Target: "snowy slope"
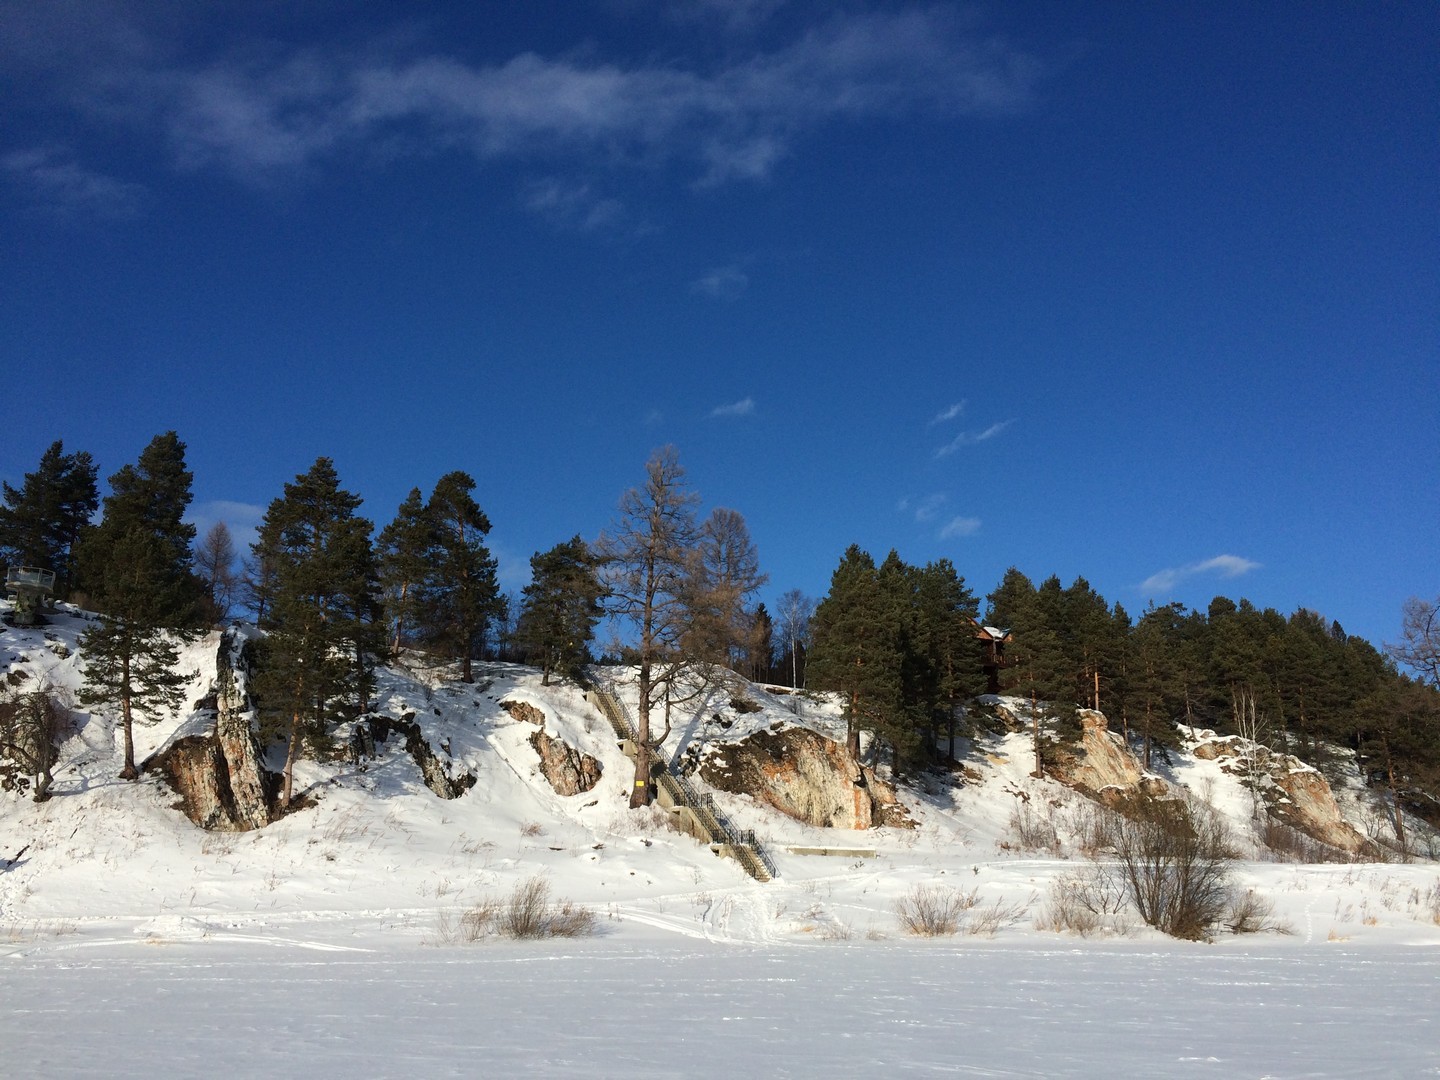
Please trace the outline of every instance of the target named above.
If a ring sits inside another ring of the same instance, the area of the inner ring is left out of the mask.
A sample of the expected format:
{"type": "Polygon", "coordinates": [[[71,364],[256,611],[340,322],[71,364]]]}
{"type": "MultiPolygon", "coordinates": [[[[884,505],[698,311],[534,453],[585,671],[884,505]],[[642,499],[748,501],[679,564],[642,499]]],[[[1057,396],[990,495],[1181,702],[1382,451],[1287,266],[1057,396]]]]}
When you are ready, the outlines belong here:
{"type": "MultiPolygon", "coordinates": [[[[118,735],[110,719],[78,712],[57,767],[53,799],[38,805],[12,792],[0,796],[0,856],[15,863],[0,872],[0,918],[18,948],[55,932],[90,939],[308,934],[323,924],[326,938],[385,927],[417,940],[435,939],[446,917],[539,873],[556,893],[594,908],[616,934],[644,926],[682,937],[738,942],[856,940],[898,933],[893,903],[919,884],[947,884],[976,894],[976,907],[1007,911],[996,940],[1054,939],[1035,927],[1052,880],[1078,866],[1074,833],[1086,800],[1051,781],[1032,779],[1027,735],[991,734],[966,747],[965,777],[928,776],[901,792],[918,828],[848,832],[804,826],[745,796],[715,793],[720,807],[738,827],[755,829],[779,869],[779,880],[762,885],[670,825],[663,810],[631,811],[625,803],[634,772],[605,721],[573,685],[542,686],[537,671],[509,665],[481,665],[473,687],[443,680],[438,672],[393,668],[382,671],[375,708],[396,718],[413,712],[451,775],[472,771],[476,786],[454,801],[434,796],[395,737],[368,763],[302,761],[295,782],[313,804],[256,833],[206,833],[173,808],[176,795],[151,773],[135,784],[119,781],[118,735]],[[549,788],[529,739],[535,728],[500,707],[517,700],[541,709],[547,732],[599,760],[604,776],[592,791],[564,798],[549,788]],[[1055,832],[1056,842],[1038,851],[1021,842],[1037,821],[1055,832]],[[839,849],[840,855],[796,854],[803,848],[839,849]]],[[[1240,866],[1241,882],[1271,897],[1296,934],[1275,941],[1295,946],[1327,941],[1440,943],[1426,899],[1440,878],[1433,865],[1303,866],[1253,862],[1240,866]]],[[[840,722],[832,706],[747,685],[710,694],[677,720],[666,751],[744,735],[777,723],[801,723],[834,735],[840,722]],[[737,692],[759,709],[740,712],[729,705],[737,692]]],[[[82,679],[76,640],[87,624],[81,613],[66,610],[42,630],[0,630],[0,675],[23,668],[26,688],[44,683],[73,693],[82,679]]],[[[1243,818],[1248,805],[1236,779],[1209,762],[1186,760],[1175,775],[1243,818]]],[[[175,738],[207,730],[214,714],[186,707],[179,715],[135,727],[140,760],[175,738]]],[[[212,688],[217,634],[188,646],[181,662],[193,675],[185,701],[197,705],[212,688]]],[[[621,681],[616,689],[633,704],[633,689],[621,681]]]]}

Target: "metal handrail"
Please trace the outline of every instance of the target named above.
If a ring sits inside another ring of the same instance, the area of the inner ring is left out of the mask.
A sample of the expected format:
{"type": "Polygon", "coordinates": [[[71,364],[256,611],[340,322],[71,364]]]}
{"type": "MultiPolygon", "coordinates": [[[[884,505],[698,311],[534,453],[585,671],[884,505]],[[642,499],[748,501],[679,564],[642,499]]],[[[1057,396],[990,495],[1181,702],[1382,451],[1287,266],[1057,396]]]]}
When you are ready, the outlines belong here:
{"type": "Polygon", "coordinates": [[[52,590],[55,583],[56,575],[54,571],[32,567],[16,566],[7,567],[5,583],[7,588],[23,586],[47,590],[52,590]]]}
{"type": "MultiPolygon", "coordinates": [[[[778,871],[752,830],[737,831],[718,808],[712,795],[699,792],[677,766],[680,755],[667,756],[661,747],[651,747],[651,754],[664,768],[656,778],[676,802],[689,808],[710,838],[710,843],[728,846],[748,873],[761,881],[778,876],[778,871]]],[[[613,681],[606,676],[599,676],[605,685],[595,690],[596,697],[619,737],[638,745],[638,737],[627,707],[614,690],[613,681]]]]}

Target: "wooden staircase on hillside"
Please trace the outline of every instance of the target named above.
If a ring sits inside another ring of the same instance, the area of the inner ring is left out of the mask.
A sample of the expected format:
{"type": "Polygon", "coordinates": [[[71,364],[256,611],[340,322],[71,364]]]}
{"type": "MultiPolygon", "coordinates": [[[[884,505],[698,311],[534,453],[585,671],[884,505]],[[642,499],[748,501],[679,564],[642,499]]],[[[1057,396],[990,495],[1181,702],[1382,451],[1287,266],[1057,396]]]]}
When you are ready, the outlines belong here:
{"type": "MultiPolygon", "coordinates": [[[[657,785],[657,801],[661,806],[675,815],[684,829],[721,856],[734,858],[750,876],[761,882],[769,882],[778,873],[752,830],[735,830],[718,809],[711,795],[698,792],[690,781],[677,771],[673,761],[666,758],[661,749],[651,749],[651,759],[659,767],[653,774],[657,785]]],[[[586,692],[587,701],[604,715],[620,740],[620,748],[634,762],[637,756],[638,740],[626,706],[610,689],[595,687],[586,692]]]]}

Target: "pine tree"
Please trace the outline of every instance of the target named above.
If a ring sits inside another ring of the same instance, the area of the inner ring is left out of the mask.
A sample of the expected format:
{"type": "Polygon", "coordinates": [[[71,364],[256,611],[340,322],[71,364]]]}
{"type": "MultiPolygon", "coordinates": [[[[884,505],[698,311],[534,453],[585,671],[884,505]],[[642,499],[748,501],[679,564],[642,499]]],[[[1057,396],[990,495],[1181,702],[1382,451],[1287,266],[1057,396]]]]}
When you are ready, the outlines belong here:
{"type": "Polygon", "coordinates": [[[402,643],[419,621],[422,595],[432,550],[437,540],[435,528],[419,488],[413,488],[398,509],[395,519],[381,531],[377,544],[377,556],[385,608],[391,631],[391,652],[397,656],[402,643]]]}
{"type": "Polygon", "coordinates": [[[1061,603],[1061,618],[1064,626],[1063,637],[1067,644],[1067,661],[1076,684],[1073,694],[1077,700],[1098,711],[1102,709],[1102,690],[1107,689],[1119,662],[1120,643],[1115,634],[1115,623],[1106,601],[1083,577],[1078,577],[1064,592],[1061,603]]]}
{"type": "Polygon", "coordinates": [[[767,682],[771,680],[773,671],[774,631],[773,621],[764,604],[759,603],[750,617],[750,624],[743,648],[745,653],[747,678],[755,682],[767,682]]]}
{"type": "Polygon", "coordinates": [[[871,556],[853,544],[844,554],[831,579],[829,592],[816,608],[812,624],[813,646],[809,656],[809,680],[816,688],[835,690],[843,695],[847,734],[846,747],[852,761],[859,764],[861,730],[882,730],[892,725],[901,707],[899,654],[897,648],[896,610],[881,585],[879,572],[871,556]]]}
{"type": "Polygon", "coordinates": [[[184,464],[184,444],[171,431],[152,440],[134,466],[125,466],[110,478],[111,494],[105,498],[103,520],[79,544],[76,559],[82,579],[101,615],[98,624],[82,635],[86,682],[79,699],[88,706],[107,706],[120,711],[124,741],[123,779],[137,779],[132,728],[136,713],[154,714],[177,706],[185,677],[173,669],[178,659],[177,641],[194,633],[201,619],[200,592],[191,567],[190,545],[195,528],[182,520],[191,499],[191,474],[184,464]]]}
{"type": "Polygon", "coordinates": [[[588,658],[588,645],[593,639],[595,625],[603,614],[600,602],[604,592],[597,576],[598,560],[579,535],[531,558],[532,582],[523,589],[518,628],[519,640],[533,656],[539,657],[542,670],[542,685],[549,685],[551,673],[559,672],[575,676],[588,658]]]}
{"type": "Polygon", "coordinates": [[[362,500],[341,488],[331,459],[320,457],[308,472],[297,477],[268,508],[253,549],[256,561],[272,569],[273,590],[262,626],[268,633],[258,647],[256,689],[267,733],[280,737],[287,746],[281,807],[289,807],[293,792],[293,767],[304,741],[321,737],[332,723],[364,707],[369,688],[368,652],[379,646],[375,614],[378,609],[378,576],[369,542],[371,523],[355,514],[362,500]]]}
{"type": "Polygon", "coordinates": [[[1006,662],[1011,671],[1011,691],[1029,698],[1036,777],[1045,774],[1044,728],[1058,723],[1062,730],[1072,726],[1078,698],[1073,649],[1067,649],[1059,628],[1063,625],[1064,591],[1057,577],[1052,575],[1035,590],[1027,577],[1012,567],[989,597],[988,624],[1009,629],[1013,637],[1007,646],[1006,662]]]}
{"type": "Polygon", "coordinates": [[[52,570],[56,575],[56,595],[65,597],[74,583],[73,554],[99,503],[96,481],[97,468],[88,452],[65,453],[62,442],[57,440],[44,452],[36,472],[26,474],[19,489],[3,483],[3,502],[0,506],[0,562],[52,570]]]}
{"type": "Polygon", "coordinates": [[[979,607],[976,598],[948,559],[941,559],[918,571],[915,594],[919,640],[927,653],[929,666],[933,673],[933,699],[928,703],[930,716],[928,729],[932,747],[937,733],[937,725],[943,724],[948,736],[948,759],[955,759],[956,722],[964,700],[983,691],[984,687],[974,629],[979,607]]]}
{"type": "Polygon", "coordinates": [[[1143,741],[1143,765],[1148,770],[1151,765],[1152,748],[1158,731],[1169,726],[1169,719],[1179,706],[1176,654],[1177,632],[1181,617],[1178,604],[1160,607],[1150,607],[1143,614],[1132,635],[1132,653],[1134,669],[1131,676],[1134,703],[1143,741]]]}
{"type": "Polygon", "coordinates": [[[462,682],[473,683],[472,659],[483,643],[489,623],[504,616],[504,598],[497,587],[497,563],[483,542],[491,524],[472,496],[476,483],[467,473],[456,471],[446,474],[437,483],[426,507],[435,540],[428,554],[420,618],[426,637],[462,660],[462,682]]]}

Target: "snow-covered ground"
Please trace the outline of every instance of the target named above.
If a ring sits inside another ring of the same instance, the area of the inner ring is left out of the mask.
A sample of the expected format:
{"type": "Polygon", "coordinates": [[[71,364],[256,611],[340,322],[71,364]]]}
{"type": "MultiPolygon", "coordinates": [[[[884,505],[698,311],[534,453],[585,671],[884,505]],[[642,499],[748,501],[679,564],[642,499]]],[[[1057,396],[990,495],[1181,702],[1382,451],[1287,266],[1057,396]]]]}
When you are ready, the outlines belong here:
{"type": "MultiPolygon", "coordinates": [[[[627,809],[632,772],[606,722],[573,687],[543,687],[532,670],[492,665],[474,687],[443,682],[424,672],[385,671],[377,697],[381,712],[415,712],[451,774],[474,772],[476,786],[451,802],[430,792],[396,738],[364,769],[346,761],[304,763],[296,779],[315,804],[255,833],[204,833],[172,807],[176,797],[158,778],[118,781],[117,731],[107,718],[77,714],[47,803],[0,793],[0,1040],[6,1060],[38,1075],[214,1075],[852,1075],[875,1070],[1014,1076],[1172,1075],[1385,1076],[1440,1073],[1440,1045],[1431,1020],[1440,1001],[1440,873],[1435,864],[1300,865],[1248,860],[1237,865],[1237,882],[1275,904],[1274,921],[1290,930],[1192,945],[1134,927],[1128,936],[1084,939],[1041,929],[1052,882],[1084,866],[1065,837],[1084,801],[1061,786],[1030,779],[1026,737],[1001,735],[968,750],[976,779],[901,793],[919,828],[843,832],[802,826],[743,796],[716,795],[735,825],[757,830],[780,873],[763,885],[668,824],[664,811],[627,809]],[[599,916],[596,937],[556,942],[459,944],[452,928],[465,910],[534,876],[599,916]],[[528,738],[536,729],[499,706],[521,700],[542,710],[547,731],[600,760],[605,774],[594,790],[563,798],[548,787],[528,738]],[[902,935],[894,905],[919,885],[974,894],[969,927],[953,938],[920,941],[902,935]],[[1018,842],[1017,813],[1045,819],[1061,833],[1057,850],[1033,851],[1018,842]],[[823,857],[792,852],[808,846],[848,851],[823,857]]],[[[79,616],[67,614],[41,631],[0,630],[0,672],[26,670],[25,687],[77,688],[79,616]]],[[[722,729],[734,735],[790,717],[796,701],[747,687],[760,712],[735,712],[721,694],[675,728],[671,751],[722,729]]],[[[1174,773],[1243,820],[1247,797],[1215,761],[1182,760],[1174,773]]],[[[135,732],[140,759],[178,735],[206,731],[210,716],[189,711],[135,732]]],[[[196,674],[186,701],[203,699],[214,671],[215,636],[189,646],[182,663],[196,674]]],[[[824,708],[805,702],[805,718],[825,726],[824,708]]]]}
{"type": "Polygon", "coordinates": [[[147,1077],[495,1077],[516,1076],[671,1077],[949,1075],[1008,1077],[1401,1077],[1440,1073],[1435,1014],[1440,955],[1435,949],[1349,945],[1299,949],[1260,945],[1237,950],[1138,943],[1091,945],[1050,938],[1005,945],[913,942],[711,944],[629,926],[581,942],[494,945],[478,949],[428,948],[395,933],[319,934],[305,924],[277,923],[268,928],[275,941],[156,937],[137,943],[49,944],[21,951],[0,969],[0,1039],[17,1075],[147,1077]]]}

